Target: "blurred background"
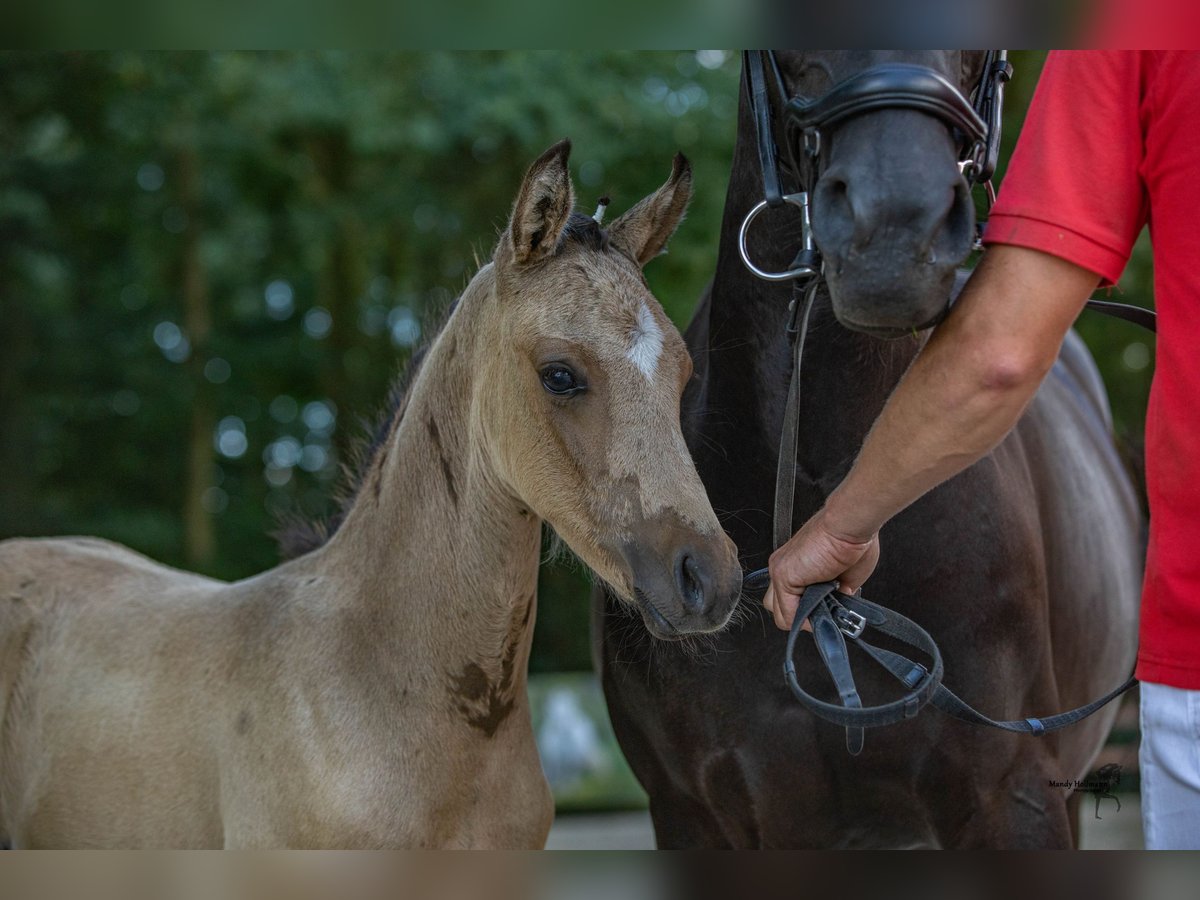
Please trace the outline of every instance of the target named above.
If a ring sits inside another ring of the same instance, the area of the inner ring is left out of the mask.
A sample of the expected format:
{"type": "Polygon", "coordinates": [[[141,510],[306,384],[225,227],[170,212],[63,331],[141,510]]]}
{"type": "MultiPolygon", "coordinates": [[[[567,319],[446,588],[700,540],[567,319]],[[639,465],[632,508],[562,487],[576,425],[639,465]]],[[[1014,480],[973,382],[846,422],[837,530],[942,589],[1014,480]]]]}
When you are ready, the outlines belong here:
{"type": "MultiPolygon", "coordinates": [[[[571,165],[580,205],[590,213],[601,195],[611,194],[613,217],[665,181],[677,149],[691,157],[700,184],[692,211],[667,256],[649,266],[651,285],[680,325],[712,272],[717,226],[733,144],[738,70],[736,53],[693,53],[9,53],[0,61],[0,535],[91,534],[113,539],[169,564],[234,580],[278,562],[272,531],[281,515],[326,515],[347,453],[385,402],[389,383],[492,249],[529,163],[564,135],[574,140],[571,165]]],[[[534,669],[589,668],[585,577],[566,564],[546,574],[534,669]]]]}
{"type": "MultiPolygon", "coordinates": [[[[250,575],[279,561],[272,533],[282,516],[325,516],[349,450],[384,402],[389,382],[490,251],[527,165],[557,138],[574,139],[571,165],[581,209],[609,193],[616,215],[664,181],[677,149],[690,156],[696,171],[696,199],[668,254],[646,270],[651,287],[681,328],[710,276],[734,139],[740,58],[734,50],[693,52],[119,53],[2,53],[0,73],[0,536],[98,534],[164,562],[231,580],[250,575]]],[[[1137,459],[1153,358],[1152,343],[1130,325],[1085,315],[1080,327],[1104,371],[1124,449],[1137,459]]],[[[544,570],[532,664],[535,673],[589,670],[587,578],[562,562],[544,570]]],[[[1005,159],[1018,131],[1044,56],[1014,52],[1005,123],[1005,159]]],[[[1150,302],[1150,262],[1143,242],[1115,294],[1130,302],[1150,302]]]]}

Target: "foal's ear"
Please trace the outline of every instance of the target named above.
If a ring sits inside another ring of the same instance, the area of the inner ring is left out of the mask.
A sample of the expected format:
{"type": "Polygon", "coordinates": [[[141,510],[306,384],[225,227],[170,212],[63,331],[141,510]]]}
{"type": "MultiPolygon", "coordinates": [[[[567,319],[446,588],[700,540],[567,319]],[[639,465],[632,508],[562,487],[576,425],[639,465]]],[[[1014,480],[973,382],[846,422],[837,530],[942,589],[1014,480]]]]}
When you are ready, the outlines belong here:
{"type": "Polygon", "coordinates": [[[692,192],[692,172],[690,162],[681,154],[676,154],[671,175],[665,184],[654,193],[642,200],[613,223],[609,230],[609,240],[630,254],[642,266],[662,252],[684,216],[692,192]]]}
{"type": "Polygon", "coordinates": [[[514,205],[510,222],[496,253],[498,262],[510,261],[518,265],[532,263],[552,254],[567,223],[574,205],[574,194],[566,165],[572,143],[566,138],[547,150],[532,164],[526,174],[514,205]]]}

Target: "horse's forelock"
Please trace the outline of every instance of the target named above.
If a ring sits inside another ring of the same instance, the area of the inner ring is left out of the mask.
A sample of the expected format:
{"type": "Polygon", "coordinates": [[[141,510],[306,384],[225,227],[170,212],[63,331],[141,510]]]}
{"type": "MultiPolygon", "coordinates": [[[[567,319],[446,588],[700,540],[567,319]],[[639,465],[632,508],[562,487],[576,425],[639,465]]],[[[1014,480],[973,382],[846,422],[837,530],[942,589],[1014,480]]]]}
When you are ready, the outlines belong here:
{"type": "Polygon", "coordinates": [[[609,241],[608,231],[604,228],[592,217],[576,211],[572,213],[564,230],[560,246],[564,246],[570,243],[578,244],[590,250],[601,251],[607,249],[609,241]]]}

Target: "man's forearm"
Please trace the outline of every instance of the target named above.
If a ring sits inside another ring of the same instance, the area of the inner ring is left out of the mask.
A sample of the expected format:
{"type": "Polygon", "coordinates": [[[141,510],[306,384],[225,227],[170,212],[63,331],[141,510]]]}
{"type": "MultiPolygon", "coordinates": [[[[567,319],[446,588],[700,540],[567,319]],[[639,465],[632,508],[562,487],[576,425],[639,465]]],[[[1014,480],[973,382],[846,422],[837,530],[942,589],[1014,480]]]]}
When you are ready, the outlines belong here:
{"type": "Polygon", "coordinates": [[[939,327],[895,391],[869,435],[850,474],[828,500],[825,519],[830,531],[847,540],[866,541],[891,517],[933,487],[970,465],[994,447],[1017,421],[1054,360],[1066,332],[1098,280],[1095,275],[1056,258],[1021,248],[1001,246],[991,249],[951,316],[939,327]]]}

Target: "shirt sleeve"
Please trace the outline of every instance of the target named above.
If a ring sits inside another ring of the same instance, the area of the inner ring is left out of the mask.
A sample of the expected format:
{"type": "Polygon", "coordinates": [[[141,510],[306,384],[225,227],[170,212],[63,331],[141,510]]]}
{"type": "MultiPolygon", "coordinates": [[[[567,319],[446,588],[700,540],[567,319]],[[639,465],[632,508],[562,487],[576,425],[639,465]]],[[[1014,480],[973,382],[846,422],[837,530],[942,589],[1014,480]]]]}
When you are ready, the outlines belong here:
{"type": "Polygon", "coordinates": [[[1106,285],[1118,281],[1147,215],[1146,194],[1141,174],[1144,142],[1141,115],[1144,76],[1141,55],[1138,51],[1050,51],[999,194],[985,229],[984,242],[1011,244],[1047,252],[1097,273],[1106,285]]]}

